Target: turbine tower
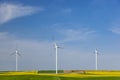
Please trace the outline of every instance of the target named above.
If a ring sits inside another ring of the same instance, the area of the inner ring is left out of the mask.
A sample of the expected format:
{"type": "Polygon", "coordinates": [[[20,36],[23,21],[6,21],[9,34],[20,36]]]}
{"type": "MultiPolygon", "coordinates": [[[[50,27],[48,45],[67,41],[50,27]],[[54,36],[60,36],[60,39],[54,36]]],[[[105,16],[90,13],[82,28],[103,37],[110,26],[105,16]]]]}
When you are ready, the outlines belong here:
{"type": "Polygon", "coordinates": [[[98,51],[99,50],[95,49],[95,70],[98,70],[98,51]]]}
{"type": "Polygon", "coordinates": [[[56,74],[58,74],[58,48],[61,48],[57,45],[56,41],[54,44],[56,56],[55,61],[56,59],[56,74]]]}
{"type": "Polygon", "coordinates": [[[10,55],[15,55],[16,59],[15,57],[15,64],[16,62],[15,67],[15,71],[18,71],[18,56],[20,56],[19,51],[18,53],[17,45],[16,48],[15,52],[10,55]]]}

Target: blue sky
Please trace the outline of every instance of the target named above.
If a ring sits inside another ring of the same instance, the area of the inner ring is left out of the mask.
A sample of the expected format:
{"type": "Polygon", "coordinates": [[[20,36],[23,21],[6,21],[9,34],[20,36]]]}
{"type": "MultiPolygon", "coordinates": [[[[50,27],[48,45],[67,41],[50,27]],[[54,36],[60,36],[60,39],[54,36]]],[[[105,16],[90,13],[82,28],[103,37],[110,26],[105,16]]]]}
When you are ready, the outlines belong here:
{"type": "Polygon", "coordinates": [[[18,48],[20,52],[23,56],[19,58],[19,69],[21,70],[48,69],[55,69],[55,52],[53,42],[53,36],[59,45],[64,47],[64,49],[60,49],[59,52],[59,69],[95,69],[94,64],[95,62],[94,51],[96,48],[98,49],[100,54],[99,57],[99,69],[120,69],[119,66],[120,66],[119,62],[120,52],[120,42],[119,44],[120,38],[120,1],[118,0],[1,0],[0,3],[0,57],[0,63],[2,63],[0,66],[0,70],[14,70],[15,68],[15,56],[9,56],[9,54],[15,51],[15,46],[16,42],[18,44],[18,48]]]}

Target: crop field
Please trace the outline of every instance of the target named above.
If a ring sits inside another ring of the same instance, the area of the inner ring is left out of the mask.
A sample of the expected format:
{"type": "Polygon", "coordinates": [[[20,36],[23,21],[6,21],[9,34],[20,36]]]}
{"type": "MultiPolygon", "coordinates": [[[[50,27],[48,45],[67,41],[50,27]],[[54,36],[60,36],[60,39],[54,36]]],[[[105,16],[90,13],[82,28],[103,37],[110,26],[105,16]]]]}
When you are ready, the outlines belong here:
{"type": "Polygon", "coordinates": [[[85,73],[80,73],[76,71],[75,71],[68,73],[62,73],[63,71],[61,70],[60,69],[59,74],[55,74],[54,72],[56,71],[52,71],[48,70],[50,71],[17,71],[19,72],[11,71],[1,71],[0,74],[0,80],[120,80],[120,71],[95,71],[89,70],[91,71],[85,71],[85,73]]]}

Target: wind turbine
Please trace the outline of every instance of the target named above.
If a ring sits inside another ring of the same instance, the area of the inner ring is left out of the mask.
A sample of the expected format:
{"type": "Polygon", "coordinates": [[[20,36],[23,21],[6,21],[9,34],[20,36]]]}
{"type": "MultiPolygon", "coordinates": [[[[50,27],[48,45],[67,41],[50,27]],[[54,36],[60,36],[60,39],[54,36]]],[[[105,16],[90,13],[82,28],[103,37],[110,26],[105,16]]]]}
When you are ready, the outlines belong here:
{"type": "Polygon", "coordinates": [[[98,70],[98,54],[99,54],[97,49],[95,49],[95,70],[98,70]]]}
{"type": "Polygon", "coordinates": [[[54,44],[56,56],[55,60],[56,58],[56,74],[58,74],[58,48],[62,48],[58,46],[56,42],[54,44]]]}
{"type": "Polygon", "coordinates": [[[16,67],[15,65],[16,69],[14,70],[18,71],[18,56],[20,56],[19,51],[18,53],[17,45],[16,48],[15,52],[14,52],[10,55],[15,55],[16,57],[16,63],[15,61],[16,65],[15,63],[16,67]]]}

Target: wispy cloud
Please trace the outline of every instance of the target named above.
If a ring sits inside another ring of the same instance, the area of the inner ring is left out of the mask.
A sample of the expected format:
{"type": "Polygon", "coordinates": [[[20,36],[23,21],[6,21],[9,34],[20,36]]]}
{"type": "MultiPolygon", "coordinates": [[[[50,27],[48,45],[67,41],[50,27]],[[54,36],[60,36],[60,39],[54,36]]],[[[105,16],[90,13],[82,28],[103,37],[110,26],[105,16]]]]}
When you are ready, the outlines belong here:
{"type": "MultiPolygon", "coordinates": [[[[107,5],[111,4],[109,5],[119,5],[119,0],[91,0],[91,4],[90,2],[91,6],[97,6],[95,7],[99,6],[103,8],[103,7],[107,7],[107,5]]],[[[115,7],[116,6],[114,6],[114,7],[115,7]]],[[[98,9],[98,8],[97,7],[97,9],[98,9]]]]}
{"type": "Polygon", "coordinates": [[[102,4],[108,1],[106,0],[91,0],[91,4],[95,5],[102,4]]]}
{"type": "Polygon", "coordinates": [[[70,8],[66,8],[62,10],[62,13],[67,14],[71,14],[72,13],[72,9],[70,8]]]}
{"type": "Polygon", "coordinates": [[[109,30],[116,34],[120,34],[120,27],[113,27],[109,30]]]}
{"type": "Polygon", "coordinates": [[[95,37],[95,31],[84,29],[76,29],[78,30],[74,29],[65,29],[67,30],[63,30],[60,32],[64,37],[63,42],[67,42],[76,41],[86,40],[92,38],[94,35],[95,37]]]}
{"type": "Polygon", "coordinates": [[[66,0],[53,0],[60,3],[62,3],[66,0]]]}
{"type": "Polygon", "coordinates": [[[0,32],[0,39],[2,39],[7,38],[7,34],[9,33],[6,32],[0,32]]]}
{"type": "Polygon", "coordinates": [[[6,23],[7,22],[13,19],[24,16],[30,15],[34,13],[35,13],[40,10],[41,11],[44,9],[36,7],[22,5],[20,4],[4,3],[1,3],[0,6],[0,24],[6,23]]]}
{"type": "Polygon", "coordinates": [[[91,30],[88,26],[89,25],[85,25],[77,24],[69,23],[63,24],[65,23],[61,24],[63,23],[57,23],[52,25],[53,30],[55,30],[57,36],[55,37],[58,37],[59,35],[58,42],[68,42],[81,41],[85,41],[95,38],[96,34],[96,31],[95,30],[91,30]]]}

